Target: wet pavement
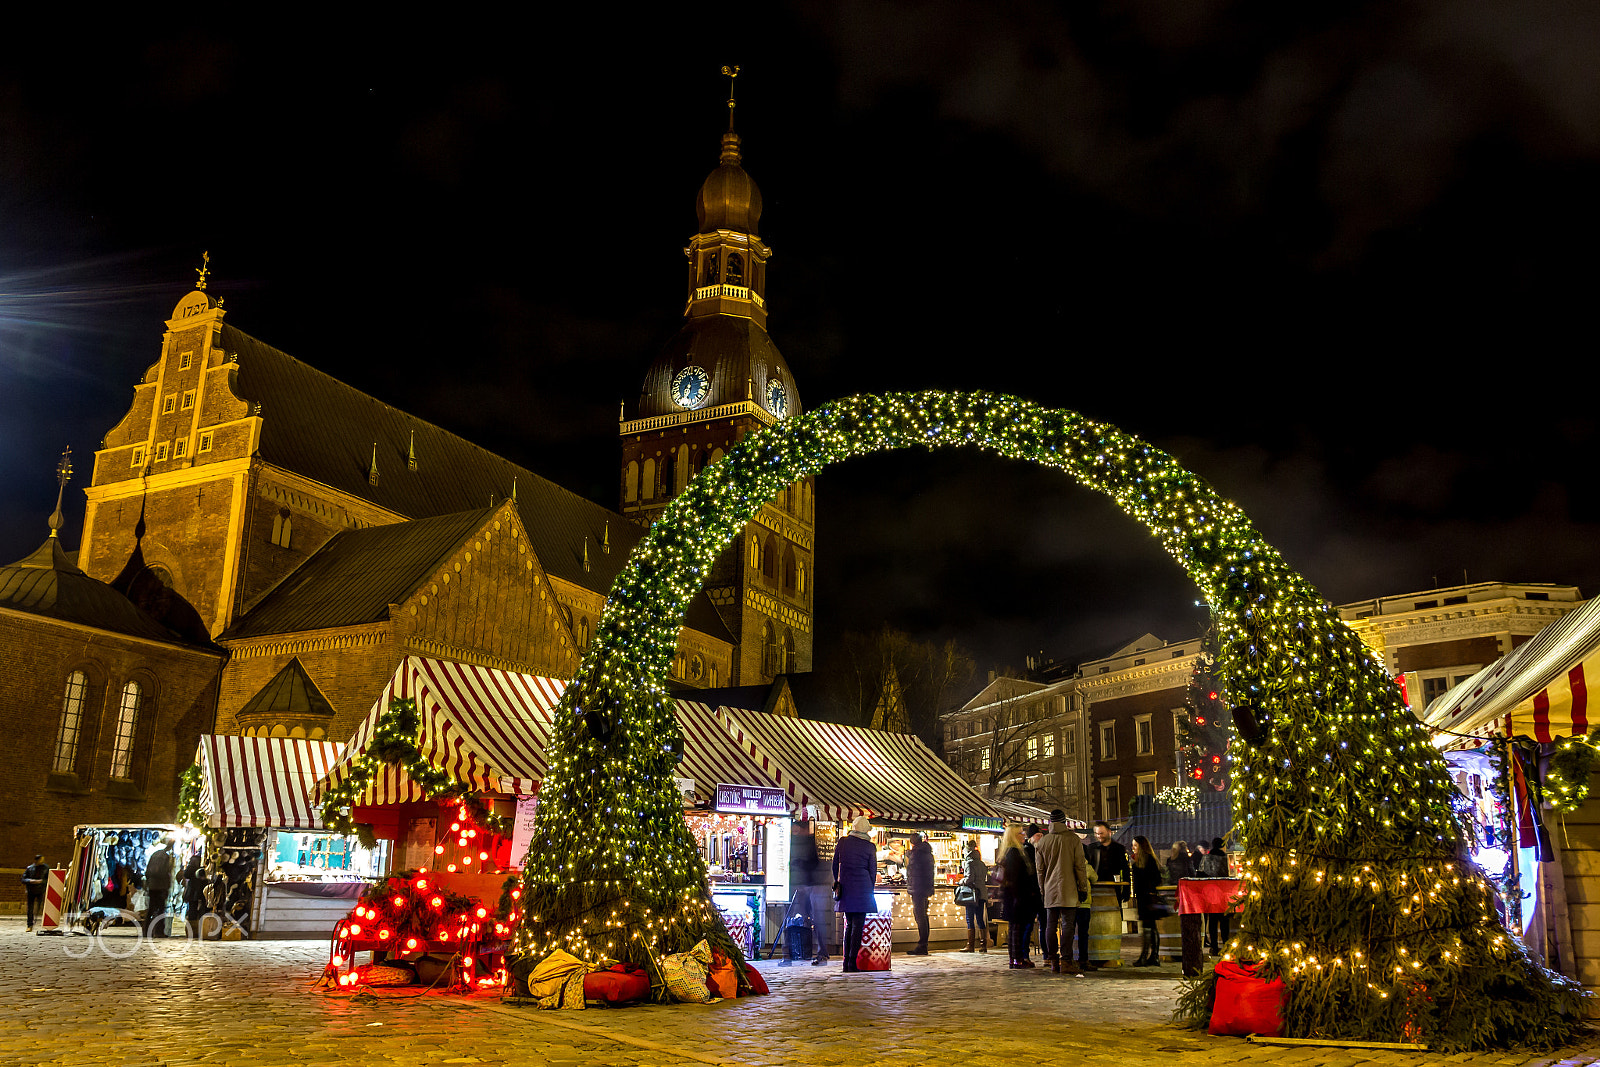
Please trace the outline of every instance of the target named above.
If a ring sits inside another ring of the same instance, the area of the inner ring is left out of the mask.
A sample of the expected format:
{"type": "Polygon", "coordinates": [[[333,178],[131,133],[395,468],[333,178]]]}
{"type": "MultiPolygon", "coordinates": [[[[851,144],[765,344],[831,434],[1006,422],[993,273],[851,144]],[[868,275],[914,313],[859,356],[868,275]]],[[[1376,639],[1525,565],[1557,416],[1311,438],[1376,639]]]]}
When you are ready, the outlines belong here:
{"type": "Polygon", "coordinates": [[[313,984],[327,958],[327,944],[300,942],[144,942],[115,930],[97,939],[26,935],[19,921],[0,921],[0,1013],[0,1064],[101,1065],[224,1065],[375,1064],[590,1065],[594,1067],[712,1063],[751,1066],[872,1064],[1007,1067],[1044,1062],[1203,1064],[1242,1063],[1329,1067],[1447,1064],[1565,1066],[1600,1062],[1600,1033],[1557,1055],[1494,1053],[1450,1056],[1407,1051],[1257,1045],[1175,1027],[1169,1018],[1178,987],[1178,967],[1103,970],[1081,978],[1007,967],[1004,955],[943,952],[918,958],[896,955],[891,972],[845,975],[837,968],[759,962],[773,995],[705,1005],[656,1005],[560,1012],[504,1005],[493,995],[466,997],[404,989],[364,995],[315,991],[313,984]]]}

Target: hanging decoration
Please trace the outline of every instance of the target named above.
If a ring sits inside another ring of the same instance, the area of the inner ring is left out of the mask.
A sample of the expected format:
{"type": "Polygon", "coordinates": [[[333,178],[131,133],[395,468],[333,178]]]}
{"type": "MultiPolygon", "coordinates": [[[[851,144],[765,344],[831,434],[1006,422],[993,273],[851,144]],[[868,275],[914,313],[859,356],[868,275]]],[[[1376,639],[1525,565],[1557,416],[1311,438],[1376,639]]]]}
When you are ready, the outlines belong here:
{"type": "MultiPolygon", "coordinates": [[[[735,959],[737,951],[708,897],[705,868],[684,821],[672,774],[681,739],[665,685],[685,610],[719,555],[761,506],[794,483],[851,457],[895,449],[969,447],[1062,470],[1144,525],[1200,588],[1217,626],[1216,670],[1231,701],[1249,708],[1254,738],[1237,734],[1228,752],[1246,895],[1229,956],[1289,985],[1283,1032],[1290,1036],[1396,1041],[1417,1039],[1441,1050],[1561,1044],[1580,1020],[1580,987],[1540,966],[1497,921],[1486,877],[1467,860],[1446,766],[1382,667],[1323,597],[1262,538],[1240,509],[1155,446],[1079,415],[993,394],[918,393],[852,397],[788,419],[746,438],[690,482],[641,540],[613,587],[593,643],[560,704],[532,847],[523,876],[527,913],[516,934],[516,950],[534,961],[559,947],[591,962],[605,955],[647,964],[653,953],[689,950],[703,937],[735,959]]],[[[1179,1014],[1199,1024],[1208,1018],[1215,979],[1207,975],[1185,989],[1179,1014]]]]}

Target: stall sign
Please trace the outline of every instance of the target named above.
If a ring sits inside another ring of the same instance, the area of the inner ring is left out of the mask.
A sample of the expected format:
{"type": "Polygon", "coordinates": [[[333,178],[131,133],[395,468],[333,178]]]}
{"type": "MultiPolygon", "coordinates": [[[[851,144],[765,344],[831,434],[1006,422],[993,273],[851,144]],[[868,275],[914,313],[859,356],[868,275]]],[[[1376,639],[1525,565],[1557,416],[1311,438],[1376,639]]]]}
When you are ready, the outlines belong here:
{"type": "Polygon", "coordinates": [[[786,791],[780,788],[722,784],[716,786],[715,810],[724,813],[785,816],[789,811],[786,791]]]}
{"type": "Polygon", "coordinates": [[[969,816],[963,818],[961,825],[963,830],[997,833],[1004,833],[1004,820],[997,818],[969,816]]]}

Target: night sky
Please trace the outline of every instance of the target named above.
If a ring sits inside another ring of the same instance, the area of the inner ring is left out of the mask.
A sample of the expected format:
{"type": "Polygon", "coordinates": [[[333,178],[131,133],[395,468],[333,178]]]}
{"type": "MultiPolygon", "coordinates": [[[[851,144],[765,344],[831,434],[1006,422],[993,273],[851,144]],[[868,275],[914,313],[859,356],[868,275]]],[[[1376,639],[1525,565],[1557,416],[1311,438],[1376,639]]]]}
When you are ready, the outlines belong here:
{"type": "MultiPolygon", "coordinates": [[[[19,31],[0,50],[0,556],[20,558],[44,537],[56,453],[70,443],[84,485],[99,438],[120,419],[206,249],[232,324],[338,377],[615,507],[618,401],[636,399],[646,365],[682,320],[683,249],[726,116],[721,64],[736,63],[745,166],[764,191],[771,333],[794,371],[805,407],[863,390],[970,388],[1009,392],[1116,424],[1169,450],[1235,501],[1333,602],[1491,579],[1600,585],[1594,358],[1600,207],[1600,7],[1582,2],[1354,4],[1144,0],[1134,3],[696,5],[638,22],[612,9],[499,23],[465,9],[435,25],[309,22],[72,27],[65,52],[19,31]]],[[[924,637],[960,637],[984,666],[1099,655],[1148,630],[1173,639],[1197,632],[1194,588],[1133,522],[1063,476],[972,453],[884,455],[830,469],[818,479],[818,635],[887,622],[924,637]]],[[[81,493],[64,537],[76,544],[81,493]]]]}

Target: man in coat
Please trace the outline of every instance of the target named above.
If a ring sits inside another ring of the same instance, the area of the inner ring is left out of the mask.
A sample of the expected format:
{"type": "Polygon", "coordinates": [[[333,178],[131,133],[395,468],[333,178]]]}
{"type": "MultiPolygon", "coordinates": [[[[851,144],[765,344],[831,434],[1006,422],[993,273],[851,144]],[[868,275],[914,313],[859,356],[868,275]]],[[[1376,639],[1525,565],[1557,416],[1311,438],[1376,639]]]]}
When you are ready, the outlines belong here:
{"type": "Polygon", "coordinates": [[[171,891],[174,864],[170,843],[163,843],[162,847],[151,855],[147,863],[145,875],[148,897],[145,925],[147,937],[165,937],[168,901],[171,891]]]}
{"type": "Polygon", "coordinates": [[[805,917],[812,928],[814,940],[812,966],[820,966],[828,963],[831,947],[836,944],[835,902],[832,890],[833,878],[830,865],[820,858],[813,825],[809,820],[796,820],[791,826],[791,880],[794,898],[791,914],[805,917]]]}
{"type": "Polygon", "coordinates": [[[45,896],[48,871],[41,855],[35,855],[33,864],[25,868],[21,879],[26,891],[26,929],[30,931],[34,929],[36,913],[42,916],[44,896],[45,896]]]}
{"type": "Polygon", "coordinates": [[[906,952],[910,955],[928,955],[929,919],[929,902],[934,889],[935,865],[932,847],[922,834],[916,833],[912,835],[913,843],[907,855],[907,884],[919,937],[916,946],[906,952]]]}
{"type": "Polygon", "coordinates": [[[1051,812],[1049,830],[1035,847],[1035,862],[1046,914],[1043,951],[1053,973],[1081,973],[1071,960],[1071,942],[1079,905],[1088,901],[1092,881],[1081,840],[1066,825],[1064,811],[1057,809],[1051,812]],[[1064,962],[1060,934],[1063,930],[1067,950],[1064,962]]]}

